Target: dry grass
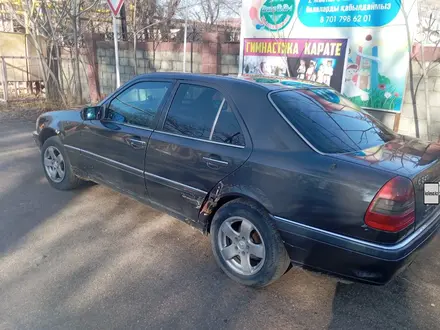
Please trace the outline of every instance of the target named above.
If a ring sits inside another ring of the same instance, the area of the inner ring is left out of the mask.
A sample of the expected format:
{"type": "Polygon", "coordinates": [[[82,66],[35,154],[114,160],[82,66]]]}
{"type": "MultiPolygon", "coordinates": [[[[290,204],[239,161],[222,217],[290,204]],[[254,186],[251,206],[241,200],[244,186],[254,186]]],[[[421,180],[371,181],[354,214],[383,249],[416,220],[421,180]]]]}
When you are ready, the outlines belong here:
{"type": "Polygon", "coordinates": [[[60,110],[68,108],[70,109],[79,108],[82,106],[74,105],[65,106],[60,102],[50,102],[43,99],[37,99],[28,99],[13,101],[6,103],[0,103],[0,120],[11,119],[19,119],[26,120],[35,121],[39,115],[45,112],[60,110]]]}

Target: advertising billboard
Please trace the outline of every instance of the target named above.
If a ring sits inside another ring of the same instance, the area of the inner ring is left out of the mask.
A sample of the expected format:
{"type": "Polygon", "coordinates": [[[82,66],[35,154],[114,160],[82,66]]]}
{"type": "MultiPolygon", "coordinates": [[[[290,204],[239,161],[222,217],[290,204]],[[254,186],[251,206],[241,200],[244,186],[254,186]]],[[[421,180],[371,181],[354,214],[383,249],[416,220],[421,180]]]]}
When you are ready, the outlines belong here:
{"type": "Polygon", "coordinates": [[[409,58],[409,45],[417,23],[417,3],[413,0],[244,0],[241,27],[240,74],[251,74],[295,77],[327,84],[339,91],[354,103],[364,108],[397,112],[401,111],[405,89],[409,58]],[[403,12],[407,13],[407,21],[410,34],[408,37],[406,21],[403,12]]]}

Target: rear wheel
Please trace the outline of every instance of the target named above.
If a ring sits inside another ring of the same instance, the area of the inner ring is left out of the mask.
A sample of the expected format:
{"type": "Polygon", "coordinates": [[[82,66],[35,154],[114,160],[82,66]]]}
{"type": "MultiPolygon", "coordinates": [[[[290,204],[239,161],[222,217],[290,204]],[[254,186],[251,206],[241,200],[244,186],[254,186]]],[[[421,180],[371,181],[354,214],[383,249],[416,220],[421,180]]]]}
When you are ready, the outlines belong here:
{"type": "Polygon", "coordinates": [[[290,263],[290,259],[279,234],[266,211],[257,205],[243,199],[238,199],[227,203],[217,211],[211,224],[211,240],[214,256],[218,264],[227,275],[234,280],[244,285],[255,287],[262,287],[268,285],[283,275],[290,263]]]}
{"type": "Polygon", "coordinates": [[[41,158],[46,178],[53,187],[60,190],[68,190],[76,188],[84,181],[75,176],[71,169],[71,165],[64,147],[57,135],[49,138],[45,141],[41,150],[41,158]]]}

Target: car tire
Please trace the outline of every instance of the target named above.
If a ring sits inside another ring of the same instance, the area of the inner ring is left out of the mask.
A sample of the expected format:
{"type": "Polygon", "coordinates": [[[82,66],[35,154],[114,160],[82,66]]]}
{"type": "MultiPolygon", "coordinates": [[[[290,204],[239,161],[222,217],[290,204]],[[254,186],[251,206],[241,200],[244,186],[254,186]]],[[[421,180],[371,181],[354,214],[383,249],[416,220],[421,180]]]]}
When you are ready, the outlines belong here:
{"type": "Polygon", "coordinates": [[[279,279],[286,271],[290,264],[290,259],[277,229],[266,211],[255,203],[241,198],[229,202],[224,205],[215,213],[210,227],[211,243],[214,256],[217,263],[224,272],[232,279],[241,284],[252,287],[264,287],[279,279]]]}
{"type": "Polygon", "coordinates": [[[70,161],[63,145],[59,137],[58,136],[54,136],[47,139],[44,143],[41,149],[41,160],[44,172],[47,179],[51,186],[59,190],[70,190],[76,188],[81,185],[84,181],[75,176],[72,170],[70,161]]]}

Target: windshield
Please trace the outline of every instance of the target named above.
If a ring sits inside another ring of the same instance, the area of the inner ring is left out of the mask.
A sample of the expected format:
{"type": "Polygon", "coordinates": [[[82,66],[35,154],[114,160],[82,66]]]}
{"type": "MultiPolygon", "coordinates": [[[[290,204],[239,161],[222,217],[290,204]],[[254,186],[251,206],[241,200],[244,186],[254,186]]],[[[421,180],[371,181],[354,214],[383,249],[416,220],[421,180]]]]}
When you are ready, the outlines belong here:
{"type": "Polygon", "coordinates": [[[395,133],[371,115],[364,111],[335,91],[327,88],[311,88],[280,91],[269,96],[278,108],[303,137],[319,151],[325,153],[342,153],[358,151],[383,144],[395,138],[395,133]]]}

